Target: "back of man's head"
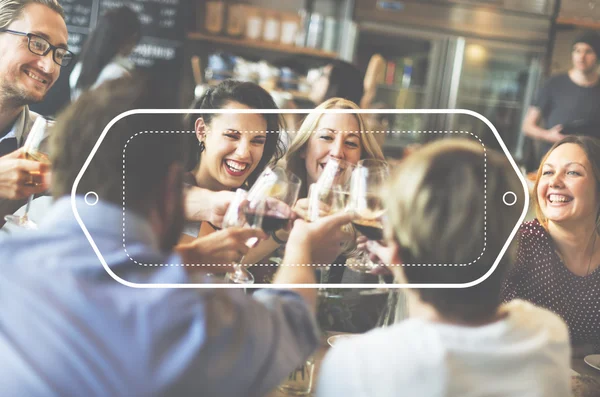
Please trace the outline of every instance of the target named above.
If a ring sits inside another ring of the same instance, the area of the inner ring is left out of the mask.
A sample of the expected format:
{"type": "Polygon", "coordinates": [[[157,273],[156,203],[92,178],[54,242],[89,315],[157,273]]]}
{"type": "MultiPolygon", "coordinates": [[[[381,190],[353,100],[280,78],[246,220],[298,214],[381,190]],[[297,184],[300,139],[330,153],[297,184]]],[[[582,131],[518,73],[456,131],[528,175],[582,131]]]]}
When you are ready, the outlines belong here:
{"type": "Polygon", "coordinates": [[[30,4],[38,4],[43,5],[54,11],[64,18],[65,17],[63,9],[57,0],[0,0],[0,29],[5,28],[8,26],[14,21],[20,18],[25,7],[30,4]]]}
{"type": "MultiPolygon", "coordinates": [[[[77,195],[84,195],[90,191],[96,192],[101,200],[119,205],[144,215],[153,209],[157,193],[164,188],[165,179],[171,166],[176,163],[184,163],[184,140],[180,130],[180,117],[176,114],[153,114],[149,112],[124,116],[110,127],[78,184],[77,195]]],[[[159,93],[153,90],[154,84],[144,79],[120,79],[105,83],[96,89],[85,93],[59,116],[51,133],[50,154],[52,165],[52,181],[51,190],[54,198],[70,195],[73,184],[105,128],[116,116],[133,109],[161,109],[166,107],[159,93]]]]}
{"type": "MultiPolygon", "coordinates": [[[[426,146],[406,158],[393,178],[390,190],[386,197],[390,227],[388,233],[398,245],[404,274],[409,283],[420,283],[463,284],[474,281],[486,274],[498,256],[517,222],[520,214],[519,206],[509,207],[503,203],[503,195],[509,191],[515,192],[522,204],[524,199],[523,190],[516,175],[502,156],[473,141],[445,139],[426,146]]],[[[419,289],[419,295],[423,301],[430,304],[442,315],[461,321],[475,321],[494,314],[500,302],[500,288],[506,268],[511,262],[512,256],[510,250],[500,262],[495,272],[483,282],[471,288],[437,288],[419,289]]]]}

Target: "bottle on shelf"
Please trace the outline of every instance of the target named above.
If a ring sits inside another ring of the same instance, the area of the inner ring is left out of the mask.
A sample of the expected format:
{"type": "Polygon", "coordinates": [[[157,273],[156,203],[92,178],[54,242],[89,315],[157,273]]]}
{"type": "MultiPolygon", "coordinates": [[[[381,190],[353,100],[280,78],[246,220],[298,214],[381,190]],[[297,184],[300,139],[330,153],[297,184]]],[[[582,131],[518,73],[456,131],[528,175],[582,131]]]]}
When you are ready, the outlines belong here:
{"type": "Polygon", "coordinates": [[[233,3],[228,6],[227,11],[227,18],[226,31],[228,36],[233,37],[241,37],[244,32],[244,22],[246,10],[246,5],[239,3],[233,3]]]}
{"type": "Polygon", "coordinates": [[[207,1],[205,11],[204,28],[208,33],[217,34],[221,33],[223,29],[224,23],[225,5],[224,1],[207,1]]]}

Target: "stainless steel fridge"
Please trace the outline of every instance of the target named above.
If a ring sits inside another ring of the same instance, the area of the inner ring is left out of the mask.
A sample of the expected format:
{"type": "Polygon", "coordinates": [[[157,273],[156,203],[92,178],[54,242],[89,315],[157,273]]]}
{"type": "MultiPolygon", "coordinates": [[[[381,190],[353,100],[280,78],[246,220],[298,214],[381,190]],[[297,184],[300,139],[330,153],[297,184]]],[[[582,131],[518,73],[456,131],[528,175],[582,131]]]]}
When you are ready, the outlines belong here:
{"type": "MultiPolygon", "coordinates": [[[[356,0],[353,15],[358,27],[358,37],[353,55],[355,62],[364,69],[372,55],[380,54],[386,59],[386,68],[383,79],[378,86],[375,101],[376,107],[443,109],[467,109],[480,113],[493,123],[507,147],[518,160],[522,155],[521,124],[524,114],[539,86],[549,46],[552,18],[556,7],[555,0],[408,0],[402,1],[356,0]]],[[[487,126],[471,116],[422,114],[397,116],[391,122],[391,130],[417,131],[467,130],[492,143],[487,126]]],[[[391,153],[411,143],[427,141],[429,134],[388,134],[385,143],[386,152],[391,153]]]]}

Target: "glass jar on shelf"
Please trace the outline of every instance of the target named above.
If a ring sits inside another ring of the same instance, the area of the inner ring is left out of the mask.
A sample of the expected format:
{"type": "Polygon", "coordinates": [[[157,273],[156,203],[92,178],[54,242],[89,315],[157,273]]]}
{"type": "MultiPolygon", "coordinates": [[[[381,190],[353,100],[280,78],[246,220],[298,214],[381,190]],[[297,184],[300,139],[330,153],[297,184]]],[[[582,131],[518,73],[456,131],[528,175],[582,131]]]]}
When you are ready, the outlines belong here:
{"type": "Polygon", "coordinates": [[[223,29],[224,25],[225,4],[224,1],[207,1],[204,13],[205,14],[204,23],[204,28],[208,33],[217,34],[221,33],[223,29]]]}

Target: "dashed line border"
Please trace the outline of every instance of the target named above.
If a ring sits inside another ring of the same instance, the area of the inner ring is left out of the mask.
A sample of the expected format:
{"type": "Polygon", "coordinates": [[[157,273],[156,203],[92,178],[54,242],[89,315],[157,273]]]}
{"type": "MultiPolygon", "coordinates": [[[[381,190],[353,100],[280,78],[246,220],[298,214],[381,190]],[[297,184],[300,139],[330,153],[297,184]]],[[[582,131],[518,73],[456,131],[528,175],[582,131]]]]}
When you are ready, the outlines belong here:
{"type": "MultiPolygon", "coordinates": [[[[129,144],[134,138],[147,134],[195,134],[195,131],[186,131],[174,130],[170,131],[160,130],[149,130],[139,132],[130,137],[125,144],[123,150],[123,157],[122,161],[123,165],[122,178],[123,183],[122,190],[122,212],[123,210],[122,225],[123,249],[128,258],[137,265],[148,267],[216,267],[231,266],[231,264],[177,263],[161,263],[155,264],[138,262],[127,252],[125,227],[126,219],[125,191],[126,181],[125,173],[126,165],[126,151],[129,144]]],[[[477,258],[467,263],[454,264],[442,263],[421,263],[413,264],[409,263],[395,264],[386,264],[386,266],[419,267],[463,267],[471,265],[477,262],[484,255],[487,245],[487,150],[480,137],[471,132],[462,130],[428,131],[419,130],[412,133],[440,134],[467,134],[477,139],[482,146],[484,157],[483,165],[484,173],[484,227],[483,246],[482,251],[477,258]]],[[[244,267],[266,267],[279,266],[298,267],[302,266],[313,267],[336,266],[344,266],[344,264],[276,264],[263,263],[259,264],[243,264],[244,267]]],[[[372,133],[372,131],[337,131],[337,133],[372,133]]],[[[262,133],[262,131],[249,130],[237,131],[243,133],[262,133]]],[[[353,264],[353,266],[370,266],[370,264],[353,264]]],[[[264,131],[267,133],[277,133],[280,131],[264,131]]],[[[307,131],[311,133],[317,133],[320,131],[307,131]]],[[[401,133],[410,133],[412,131],[404,131],[401,133]]]]}

